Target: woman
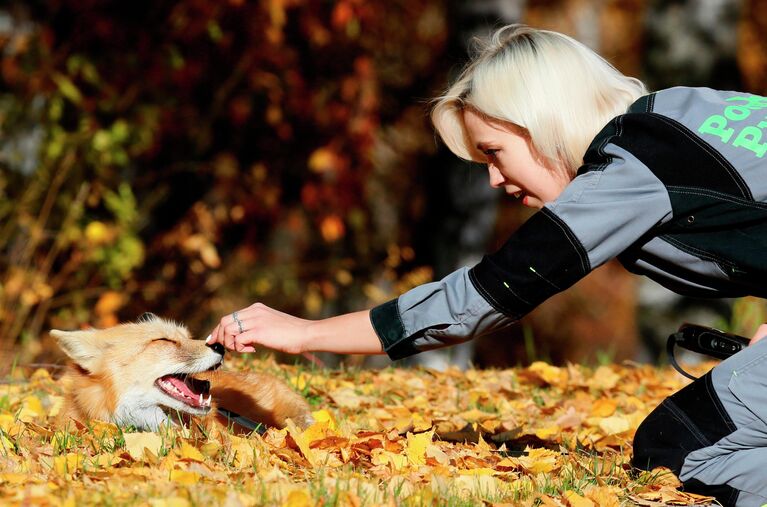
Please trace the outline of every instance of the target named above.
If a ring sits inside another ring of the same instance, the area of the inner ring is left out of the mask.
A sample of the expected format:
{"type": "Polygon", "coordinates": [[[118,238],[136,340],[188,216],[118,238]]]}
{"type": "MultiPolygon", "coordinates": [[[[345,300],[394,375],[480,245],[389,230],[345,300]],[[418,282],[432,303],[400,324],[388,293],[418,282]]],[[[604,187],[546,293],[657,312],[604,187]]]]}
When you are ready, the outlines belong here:
{"type": "MultiPolygon", "coordinates": [[[[490,183],[538,210],[498,251],[471,268],[463,268],[436,282],[422,285],[374,309],[317,321],[301,320],[258,303],[222,318],[209,340],[246,353],[261,345],[287,352],[320,351],[363,354],[387,353],[394,360],[426,350],[455,344],[510,325],[550,296],[565,289],[608,260],[618,257],[630,271],[643,274],[680,293],[699,296],[765,295],[767,265],[767,179],[764,175],[767,144],[760,141],[767,111],[767,99],[749,94],[686,88],[669,89],[648,95],[641,81],[624,76],[588,48],[562,34],[513,25],[497,31],[433,108],[432,120],[443,141],[459,157],[488,164],[490,183]]],[[[642,455],[637,467],[669,466],[691,485],[714,481],[703,466],[681,469],[691,448],[671,455],[666,451],[671,443],[642,455]]],[[[767,502],[767,488],[741,487],[739,496],[730,485],[719,496],[738,495],[738,506],[767,502]]],[[[640,430],[651,447],[658,441],[649,425],[640,430]]],[[[684,401],[681,410],[695,412],[696,403],[684,401]]],[[[717,440],[703,439],[694,449],[707,447],[717,440]]],[[[763,325],[754,336],[767,332],[763,325]]]]}

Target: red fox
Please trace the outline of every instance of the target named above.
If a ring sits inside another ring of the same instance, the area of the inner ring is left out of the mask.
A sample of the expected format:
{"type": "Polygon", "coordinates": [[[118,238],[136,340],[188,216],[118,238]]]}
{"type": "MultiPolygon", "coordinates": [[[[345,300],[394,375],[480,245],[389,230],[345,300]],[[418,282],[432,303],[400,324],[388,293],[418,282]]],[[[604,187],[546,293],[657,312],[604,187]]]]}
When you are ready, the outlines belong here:
{"type": "Polygon", "coordinates": [[[73,362],[63,378],[65,403],[59,419],[65,422],[72,418],[81,421],[97,419],[148,430],[157,430],[162,423],[183,424],[192,416],[210,417],[242,434],[251,430],[248,420],[268,426],[284,427],[288,418],[304,429],[313,422],[309,406],[303,398],[274,376],[261,373],[240,373],[218,370],[223,362],[225,349],[220,343],[208,347],[203,341],[191,339],[188,330],[184,327],[151,314],[145,314],[137,322],[119,325],[111,328],[76,331],[51,330],[51,334],[73,362]]]}

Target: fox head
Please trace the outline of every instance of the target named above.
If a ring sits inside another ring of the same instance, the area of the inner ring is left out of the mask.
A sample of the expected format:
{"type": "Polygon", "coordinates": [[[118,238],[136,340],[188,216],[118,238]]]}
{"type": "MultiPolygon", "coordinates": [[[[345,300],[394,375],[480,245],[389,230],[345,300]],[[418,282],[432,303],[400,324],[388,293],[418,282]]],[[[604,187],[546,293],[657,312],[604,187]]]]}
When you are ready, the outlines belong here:
{"type": "Polygon", "coordinates": [[[110,420],[120,424],[155,430],[177,412],[198,415],[206,415],[211,406],[208,382],[194,379],[190,375],[218,368],[223,363],[224,349],[219,343],[210,348],[203,341],[191,339],[187,328],[146,313],[138,322],[119,325],[108,329],[93,329],[78,331],[50,331],[60,346],[73,362],[66,389],[70,413],[80,418],[110,420]]]}

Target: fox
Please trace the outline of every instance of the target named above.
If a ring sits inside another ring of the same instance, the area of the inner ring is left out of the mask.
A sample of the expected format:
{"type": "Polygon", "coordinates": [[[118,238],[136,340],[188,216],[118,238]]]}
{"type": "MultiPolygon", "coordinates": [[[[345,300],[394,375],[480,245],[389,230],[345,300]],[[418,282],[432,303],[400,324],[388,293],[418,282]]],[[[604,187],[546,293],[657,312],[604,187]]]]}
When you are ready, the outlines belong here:
{"type": "Polygon", "coordinates": [[[256,428],[285,427],[289,418],[303,430],[314,422],[307,401],[276,376],[264,373],[222,371],[225,349],[221,344],[206,345],[205,341],[192,339],[186,326],[145,313],[138,320],[104,329],[90,329],[73,331],[51,330],[51,334],[70,361],[62,379],[64,403],[57,422],[100,420],[156,432],[162,424],[187,425],[195,418],[202,418],[204,423],[213,422],[229,427],[237,434],[246,434],[256,428]]]}

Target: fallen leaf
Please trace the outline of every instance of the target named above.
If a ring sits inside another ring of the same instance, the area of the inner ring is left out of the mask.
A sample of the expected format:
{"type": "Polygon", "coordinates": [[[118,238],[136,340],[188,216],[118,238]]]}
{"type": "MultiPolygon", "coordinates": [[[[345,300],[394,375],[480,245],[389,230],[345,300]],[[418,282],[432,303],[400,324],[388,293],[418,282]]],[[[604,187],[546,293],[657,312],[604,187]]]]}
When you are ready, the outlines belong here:
{"type": "Polygon", "coordinates": [[[591,500],[580,495],[573,491],[568,490],[568,491],[563,492],[563,495],[570,507],[595,507],[595,504],[591,500]]]}
{"type": "Polygon", "coordinates": [[[148,449],[152,454],[158,454],[163,445],[162,439],[158,434],[151,432],[140,432],[136,433],[128,433],[124,434],[125,446],[126,450],[134,460],[139,461],[144,460],[144,449],[148,449]]]}
{"type": "Polygon", "coordinates": [[[415,465],[421,465],[426,463],[426,449],[431,445],[434,433],[434,430],[418,434],[407,433],[407,437],[406,454],[408,462],[415,465]]]}

